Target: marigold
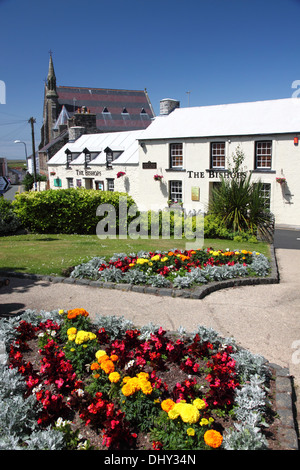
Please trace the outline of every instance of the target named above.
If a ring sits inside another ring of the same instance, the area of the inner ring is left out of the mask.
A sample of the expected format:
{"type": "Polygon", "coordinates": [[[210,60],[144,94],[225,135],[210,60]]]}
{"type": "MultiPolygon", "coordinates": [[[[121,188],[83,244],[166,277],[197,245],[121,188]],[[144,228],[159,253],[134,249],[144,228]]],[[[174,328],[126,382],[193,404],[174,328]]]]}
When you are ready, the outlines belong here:
{"type": "Polygon", "coordinates": [[[146,379],[146,381],[149,377],[149,374],[145,372],[141,372],[137,374],[138,379],[146,379]]]}
{"type": "Polygon", "coordinates": [[[199,410],[201,410],[205,408],[206,406],[206,402],[203,400],[199,398],[197,398],[193,401],[193,405],[199,410]]]}
{"type": "Polygon", "coordinates": [[[120,379],[121,377],[119,373],[117,372],[112,372],[111,374],[110,372],[108,379],[109,377],[110,382],[115,383],[117,383],[120,379]]]}
{"type": "Polygon", "coordinates": [[[115,368],[114,369],[114,364],[111,360],[107,359],[108,360],[102,361],[100,366],[103,371],[107,374],[114,372],[115,368]]]}
{"type": "Polygon", "coordinates": [[[169,409],[168,416],[171,420],[174,420],[180,416],[180,415],[177,408],[174,406],[170,411],[169,409]]]}
{"type": "Polygon", "coordinates": [[[77,344],[81,344],[87,341],[91,340],[96,339],[96,335],[93,333],[82,330],[78,331],[76,336],[75,343],[77,344]]]}
{"type": "Polygon", "coordinates": [[[67,318],[69,319],[73,319],[77,317],[78,316],[85,316],[85,317],[89,315],[87,311],[85,309],[81,308],[75,308],[77,309],[68,310],[67,314],[67,318]]]}
{"type": "Polygon", "coordinates": [[[166,412],[168,413],[175,405],[175,403],[174,401],[170,399],[165,399],[167,400],[163,400],[161,404],[161,408],[166,412]]]}
{"type": "Polygon", "coordinates": [[[117,362],[119,358],[117,355],[113,354],[110,356],[110,360],[114,361],[112,362],[117,362]]]}
{"type": "Polygon", "coordinates": [[[217,431],[213,430],[208,430],[204,435],[204,440],[207,445],[213,448],[217,448],[221,446],[223,439],[222,435],[217,431]]]}
{"type": "Polygon", "coordinates": [[[98,350],[95,354],[95,356],[99,363],[104,359],[104,360],[108,359],[108,356],[104,350],[98,350]]]}
{"type": "Polygon", "coordinates": [[[185,405],[181,407],[180,414],[182,421],[183,421],[190,424],[196,423],[199,420],[200,416],[198,409],[193,405],[191,404],[183,404],[185,405]]]}
{"type": "Polygon", "coordinates": [[[140,383],[140,388],[145,395],[150,395],[152,392],[152,386],[150,382],[146,380],[141,380],[140,383]]]}
{"type": "Polygon", "coordinates": [[[96,370],[100,369],[100,365],[96,362],[95,362],[91,364],[90,369],[92,370],[96,370]]]}
{"type": "Polygon", "coordinates": [[[67,330],[68,340],[70,341],[74,341],[76,337],[77,331],[77,329],[73,327],[67,330]]]}
{"type": "Polygon", "coordinates": [[[126,396],[126,397],[134,394],[136,390],[135,389],[130,382],[129,380],[125,385],[124,384],[121,390],[124,396],[126,396]]]}

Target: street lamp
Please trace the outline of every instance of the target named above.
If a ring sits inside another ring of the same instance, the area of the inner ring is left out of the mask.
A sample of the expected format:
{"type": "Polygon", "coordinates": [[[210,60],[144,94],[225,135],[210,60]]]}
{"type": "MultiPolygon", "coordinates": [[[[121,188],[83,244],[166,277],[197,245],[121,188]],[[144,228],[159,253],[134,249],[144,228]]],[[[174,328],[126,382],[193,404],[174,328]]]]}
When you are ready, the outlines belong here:
{"type": "Polygon", "coordinates": [[[28,163],[27,148],[26,143],[22,141],[18,140],[15,140],[14,142],[15,144],[19,143],[23,143],[25,147],[26,162],[27,166],[27,170],[29,170],[28,163]]]}

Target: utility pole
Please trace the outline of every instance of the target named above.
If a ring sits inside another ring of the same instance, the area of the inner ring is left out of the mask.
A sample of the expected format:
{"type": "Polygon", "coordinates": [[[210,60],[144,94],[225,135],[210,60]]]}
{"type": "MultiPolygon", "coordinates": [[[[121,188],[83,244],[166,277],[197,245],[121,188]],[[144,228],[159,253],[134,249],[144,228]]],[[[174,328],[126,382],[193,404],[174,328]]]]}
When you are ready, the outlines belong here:
{"type": "Polygon", "coordinates": [[[28,122],[31,124],[32,144],[32,152],[33,166],[34,180],[34,184],[35,192],[37,189],[37,181],[36,166],[35,147],[34,128],[34,123],[37,121],[32,117],[31,117],[28,122]]]}

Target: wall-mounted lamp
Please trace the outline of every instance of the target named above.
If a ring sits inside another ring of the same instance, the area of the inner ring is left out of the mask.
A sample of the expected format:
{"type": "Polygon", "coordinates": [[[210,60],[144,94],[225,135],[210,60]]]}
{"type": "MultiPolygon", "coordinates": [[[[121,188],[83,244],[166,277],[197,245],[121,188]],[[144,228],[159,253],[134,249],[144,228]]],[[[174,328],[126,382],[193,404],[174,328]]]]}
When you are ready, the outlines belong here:
{"type": "Polygon", "coordinates": [[[298,145],[298,137],[294,137],[294,145],[298,145]]]}

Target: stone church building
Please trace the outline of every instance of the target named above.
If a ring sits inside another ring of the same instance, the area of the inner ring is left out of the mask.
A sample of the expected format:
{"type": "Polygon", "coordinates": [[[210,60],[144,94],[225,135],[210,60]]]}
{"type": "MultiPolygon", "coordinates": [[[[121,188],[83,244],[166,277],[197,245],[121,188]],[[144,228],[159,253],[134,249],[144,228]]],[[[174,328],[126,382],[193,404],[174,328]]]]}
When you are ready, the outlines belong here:
{"type": "Polygon", "coordinates": [[[38,152],[39,170],[41,174],[48,174],[47,162],[69,139],[69,132],[73,133],[75,138],[82,134],[90,134],[138,130],[147,129],[155,115],[146,90],[131,90],[62,86],[57,86],[52,55],[50,54],[48,74],[45,85],[43,109],[43,124],[41,130],[41,139],[38,152]]]}

